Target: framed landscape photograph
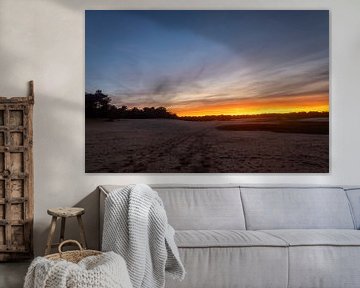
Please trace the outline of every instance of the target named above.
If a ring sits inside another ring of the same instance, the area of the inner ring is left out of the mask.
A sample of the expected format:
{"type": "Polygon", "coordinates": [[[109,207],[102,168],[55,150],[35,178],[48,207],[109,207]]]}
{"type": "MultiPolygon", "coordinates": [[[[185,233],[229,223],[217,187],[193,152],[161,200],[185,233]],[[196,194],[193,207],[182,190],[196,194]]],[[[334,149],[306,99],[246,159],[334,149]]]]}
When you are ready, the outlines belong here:
{"type": "Polygon", "coordinates": [[[323,10],[87,10],[85,18],[86,27],[85,44],[86,53],[85,114],[85,169],[87,173],[310,173],[329,173],[329,10],[323,10]]]}

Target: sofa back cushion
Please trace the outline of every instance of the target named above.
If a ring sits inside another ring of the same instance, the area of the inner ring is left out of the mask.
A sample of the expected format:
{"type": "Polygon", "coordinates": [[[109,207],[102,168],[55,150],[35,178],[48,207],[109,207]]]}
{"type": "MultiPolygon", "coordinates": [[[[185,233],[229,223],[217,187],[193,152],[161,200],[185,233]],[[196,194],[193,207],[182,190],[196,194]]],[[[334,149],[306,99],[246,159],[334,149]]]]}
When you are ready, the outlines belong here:
{"type": "Polygon", "coordinates": [[[200,186],[198,187],[153,187],[158,193],[163,201],[168,218],[169,223],[177,230],[245,230],[245,223],[241,200],[239,187],[208,187],[200,186]]]}
{"type": "Polygon", "coordinates": [[[241,195],[243,203],[247,229],[252,230],[275,229],[354,229],[354,224],[350,207],[345,191],[341,188],[320,188],[304,187],[300,188],[270,187],[263,188],[241,187],[241,195]]]}

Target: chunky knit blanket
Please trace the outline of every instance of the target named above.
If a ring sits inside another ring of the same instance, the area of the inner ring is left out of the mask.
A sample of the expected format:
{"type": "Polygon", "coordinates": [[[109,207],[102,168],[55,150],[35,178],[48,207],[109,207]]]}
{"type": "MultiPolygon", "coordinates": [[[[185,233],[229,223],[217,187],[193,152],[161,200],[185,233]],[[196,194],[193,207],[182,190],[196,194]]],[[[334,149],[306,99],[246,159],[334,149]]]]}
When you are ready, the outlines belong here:
{"type": "Polygon", "coordinates": [[[185,272],[179,256],[178,249],[174,241],[174,229],[168,224],[166,213],[164,209],[162,201],[156,191],[152,190],[149,186],[142,184],[128,186],[112,192],[105,200],[105,207],[104,224],[102,246],[103,251],[113,251],[121,255],[126,261],[131,281],[134,288],[161,288],[165,286],[165,271],[170,274],[173,278],[181,280],[184,278],[185,272]]]}
{"type": "Polygon", "coordinates": [[[96,256],[90,256],[83,259],[77,264],[63,260],[57,261],[52,260],[42,257],[38,257],[34,259],[29,268],[25,278],[24,288],[82,288],[94,287],[101,288],[132,288],[132,287],[124,259],[119,255],[111,252],[96,256]]]}

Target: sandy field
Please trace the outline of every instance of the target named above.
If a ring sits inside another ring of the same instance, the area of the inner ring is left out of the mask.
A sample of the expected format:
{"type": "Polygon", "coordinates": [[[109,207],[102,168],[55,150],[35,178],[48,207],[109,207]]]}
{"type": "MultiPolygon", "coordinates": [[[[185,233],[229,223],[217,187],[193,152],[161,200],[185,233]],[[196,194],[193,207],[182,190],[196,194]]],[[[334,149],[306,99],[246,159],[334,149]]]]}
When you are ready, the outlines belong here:
{"type": "Polygon", "coordinates": [[[249,123],[249,120],[199,122],[162,119],[121,119],[111,122],[104,120],[86,119],[86,172],[91,173],[127,172],[152,173],[160,172],[177,173],[206,173],[210,172],[221,173],[329,173],[329,135],[293,133],[280,133],[269,131],[254,131],[222,130],[219,126],[235,124],[249,123]]]}

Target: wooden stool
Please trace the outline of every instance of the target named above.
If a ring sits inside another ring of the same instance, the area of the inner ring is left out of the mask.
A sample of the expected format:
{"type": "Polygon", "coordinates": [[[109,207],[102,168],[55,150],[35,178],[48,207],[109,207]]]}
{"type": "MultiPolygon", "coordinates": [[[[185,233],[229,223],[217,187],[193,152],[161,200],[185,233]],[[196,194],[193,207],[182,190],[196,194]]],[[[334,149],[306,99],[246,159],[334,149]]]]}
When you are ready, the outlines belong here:
{"type": "Polygon", "coordinates": [[[85,213],[84,208],[72,207],[74,208],[51,208],[47,210],[47,213],[52,216],[52,218],[45,253],[47,256],[51,251],[51,247],[56,247],[64,240],[65,226],[66,222],[66,218],[73,217],[77,217],[78,222],[80,230],[81,243],[84,249],[87,247],[85,235],[84,227],[81,216],[85,213]],[[52,241],[56,227],[58,217],[62,218],[61,219],[60,242],[52,244],[52,241]]]}

